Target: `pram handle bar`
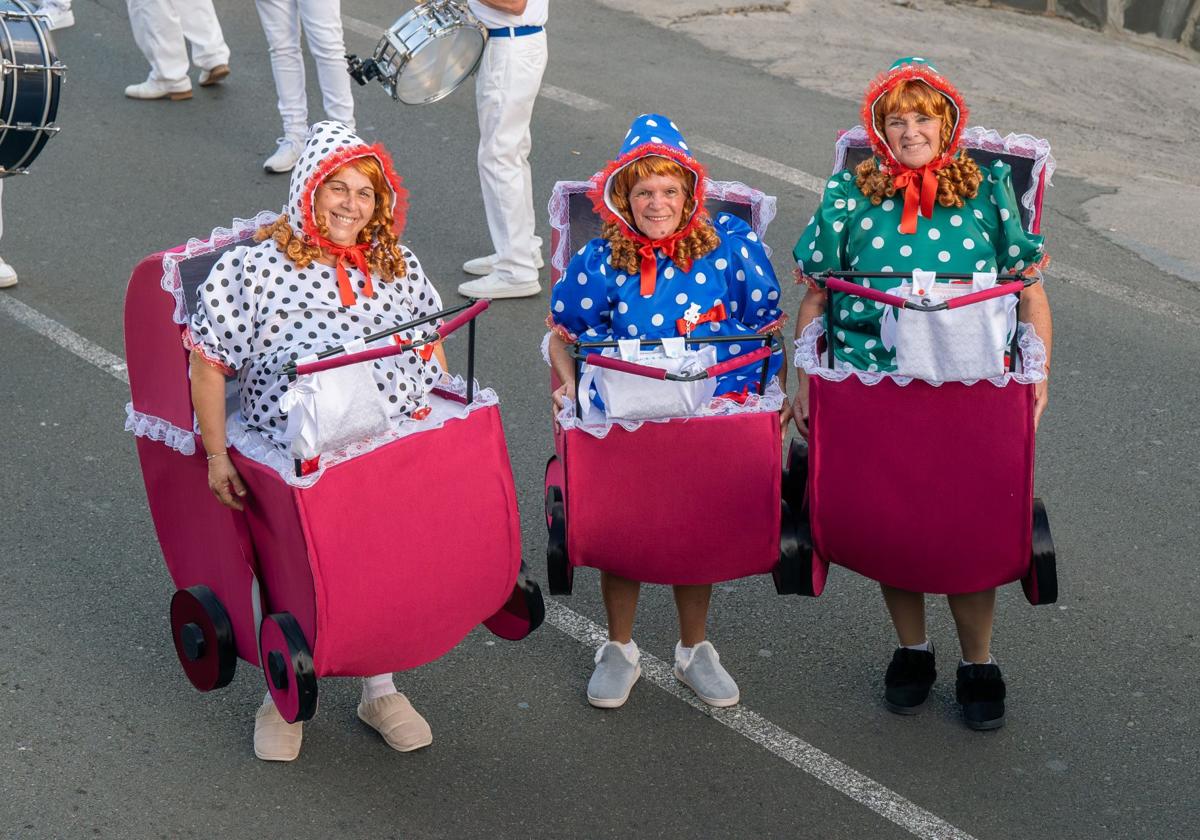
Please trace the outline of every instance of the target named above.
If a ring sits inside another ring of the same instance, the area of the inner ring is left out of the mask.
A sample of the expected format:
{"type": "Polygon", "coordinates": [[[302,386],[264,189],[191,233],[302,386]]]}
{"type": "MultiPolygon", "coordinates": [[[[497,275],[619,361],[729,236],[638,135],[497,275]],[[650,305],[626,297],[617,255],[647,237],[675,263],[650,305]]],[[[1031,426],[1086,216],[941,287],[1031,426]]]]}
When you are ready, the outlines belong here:
{"type": "MultiPolygon", "coordinates": [[[[710,378],[715,378],[731,370],[746,366],[767,358],[775,352],[770,345],[774,338],[771,334],[765,335],[717,337],[706,339],[697,339],[697,341],[722,342],[737,340],[765,340],[767,345],[731,358],[693,374],[681,374],[669,373],[663,369],[629,362],[618,358],[605,356],[599,353],[572,353],[574,358],[595,366],[654,379],[682,382],[692,382],[710,378]]],[[[599,345],[614,346],[615,342],[603,342],[594,344],[580,344],[576,346],[589,348],[599,345]]],[[[647,340],[648,345],[662,342],[647,340]]]]}
{"type": "MultiPolygon", "coordinates": [[[[1013,281],[999,284],[991,288],[971,293],[946,301],[926,304],[913,301],[882,291],[857,285],[841,278],[842,274],[838,276],[828,276],[824,278],[827,289],[875,301],[899,308],[925,312],[945,311],[1012,294],[1019,294],[1028,283],[1037,282],[1032,280],[1027,281],[1018,277],[1013,281]]],[[[954,279],[970,279],[970,275],[942,275],[954,279]]],[[[882,275],[854,273],[860,276],[878,277],[882,275]]],[[[906,275],[887,275],[891,276],[908,276],[906,275]]]]}
{"type": "Polygon", "coordinates": [[[442,340],[484,311],[491,304],[486,299],[474,303],[441,311],[425,318],[399,325],[386,331],[371,336],[366,340],[375,340],[415,326],[432,322],[449,314],[460,313],[437,330],[416,342],[374,348],[351,354],[342,354],[342,349],[338,348],[318,354],[318,360],[304,364],[288,363],[281,372],[290,378],[315,373],[348,365],[388,357],[419,348],[442,340]]]}

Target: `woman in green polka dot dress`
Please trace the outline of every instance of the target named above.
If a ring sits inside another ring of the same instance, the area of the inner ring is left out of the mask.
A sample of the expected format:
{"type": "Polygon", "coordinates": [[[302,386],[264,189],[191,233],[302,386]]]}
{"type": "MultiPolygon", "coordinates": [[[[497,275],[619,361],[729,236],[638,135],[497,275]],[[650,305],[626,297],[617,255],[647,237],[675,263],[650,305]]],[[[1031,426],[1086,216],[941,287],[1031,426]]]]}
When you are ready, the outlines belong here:
{"type": "MultiPolygon", "coordinates": [[[[826,185],[821,204],[794,249],[800,279],[809,286],[797,319],[796,336],[815,318],[824,317],[826,294],[812,275],[827,270],[907,273],[917,269],[937,272],[1011,271],[1032,273],[1046,263],[1041,236],[1024,232],[1009,166],[998,160],[982,170],[958,145],[968,114],[959,92],[923,58],[901,59],[869,85],[861,110],[874,155],[852,171],[836,172],[826,185]]],[[[1005,689],[1001,674],[990,655],[995,589],[948,596],[962,650],[956,690],[968,725],[979,730],[1003,725],[1005,689]]],[[[885,676],[885,703],[894,712],[911,715],[925,702],[935,677],[934,658],[925,631],[924,594],[880,585],[900,642],[885,676]]],[[[874,372],[895,371],[895,353],[880,343],[882,304],[834,293],[831,316],[836,365],[874,372]]],[[[1046,346],[1048,375],[1052,321],[1043,285],[1037,282],[1022,293],[1017,317],[1031,324],[1046,346]]],[[[801,369],[793,414],[801,434],[807,436],[808,400],[807,377],[801,369]]],[[[1045,380],[1035,387],[1034,428],[1048,403],[1045,380]]],[[[899,285],[902,279],[855,281],[899,285]]]]}

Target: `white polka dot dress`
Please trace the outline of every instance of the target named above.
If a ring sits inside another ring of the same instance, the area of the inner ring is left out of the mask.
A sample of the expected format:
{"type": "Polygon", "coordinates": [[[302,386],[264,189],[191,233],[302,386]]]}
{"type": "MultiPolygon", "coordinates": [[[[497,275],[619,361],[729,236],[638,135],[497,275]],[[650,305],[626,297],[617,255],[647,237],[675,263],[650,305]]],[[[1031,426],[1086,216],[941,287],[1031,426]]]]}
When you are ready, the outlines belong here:
{"type": "MultiPolygon", "coordinates": [[[[289,447],[281,438],[288,419],[279,404],[290,383],[277,372],[288,362],[442,310],[441,300],[413,252],[401,246],[407,274],[390,281],[374,275],[368,295],[368,277],[351,265],[346,272],[355,300],[349,307],[341,303],[335,267],[314,263],[304,268],[297,267],[271,239],[260,244],[236,247],[223,255],[198,289],[185,342],[226,374],[236,374],[240,388],[241,415],[248,426],[260,432],[283,451],[289,447]]],[[[426,362],[413,351],[366,363],[392,418],[408,417],[428,405],[428,393],[442,372],[435,357],[426,362]]],[[[375,154],[347,129],[336,123],[319,123],[312,131],[300,164],[293,173],[288,215],[295,228],[315,184],[306,184],[316,173],[322,177],[329,173],[319,166],[333,154],[356,148],[375,154]]],[[[412,332],[400,336],[411,341],[412,332]]]]}

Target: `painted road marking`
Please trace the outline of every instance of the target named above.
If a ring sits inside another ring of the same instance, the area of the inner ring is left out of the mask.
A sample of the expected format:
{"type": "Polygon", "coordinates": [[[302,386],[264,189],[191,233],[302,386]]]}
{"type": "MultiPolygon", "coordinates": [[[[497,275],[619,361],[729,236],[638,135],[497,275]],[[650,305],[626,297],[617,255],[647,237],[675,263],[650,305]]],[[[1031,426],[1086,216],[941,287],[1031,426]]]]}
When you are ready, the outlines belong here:
{"type": "Polygon", "coordinates": [[[8,294],[0,294],[0,309],[31,329],[126,384],[129,382],[127,368],[123,360],[96,344],[82,337],[68,328],[8,294]]]}

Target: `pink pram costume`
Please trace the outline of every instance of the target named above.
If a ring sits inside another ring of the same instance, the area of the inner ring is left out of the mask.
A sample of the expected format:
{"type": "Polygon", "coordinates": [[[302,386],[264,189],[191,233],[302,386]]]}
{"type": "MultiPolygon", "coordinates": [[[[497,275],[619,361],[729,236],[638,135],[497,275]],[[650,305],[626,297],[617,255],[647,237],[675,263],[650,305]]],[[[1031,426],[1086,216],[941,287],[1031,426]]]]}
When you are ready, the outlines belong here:
{"type": "Polygon", "coordinates": [[[825,319],[809,323],[797,343],[795,364],[809,375],[809,445],[793,444],[784,481],[784,498],[801,516],[799,539],[809,564],[785,584],[792,591],[819,596],[831,562],[893,587],[918,593],[974,593],[1020,579],[1030,603],[1051,603],[1057,596],[1055,557],[1044,508],[1033,496],[1034,386],[1044,379],[1045,348],[1031,328],[1010,322],[1011,346],[994,348],[996,369],[963,381],[928,381],[905,373],[900,347],[889,347],[888,320],[942,317],[1019,293],[1030,280],[1003,271],[1025,271],[1044,263],[1040,233],[1042,195],[1055,166],[1047,142],[1024,135],[1002,136],[982,128],[965,129],[966,111],[955,91],[923,59],[905,59],[881,76],[868,92],[863,114],[869,128],[857,127],[838,138],[835,166],[821,206],[794,250],[802,272],[826,289],[825,319]],[[902,78],[922,80],[953,101],[954,137],[942,160],[964,147],[985,175],[978,196],[960,209],[927,203],[919,179],[892,199],[873,204],[854,186],[853,169],[871,155],[899,172],[883,137],[872,128],[871,105],[902,78]],[[910,270],[937,269],[941,286],[982,279],[996,286],[949,300],[918,299],[935,279],[910,270]]]}
{"type": "MultiPolygon", "coordinates": [[[[263,214],[142,260],[131,275],[126,300],[126,344],[132,399],[128,409],[156,531],[176,589],[171,606],[171,631],[182,667],[194,686],[204,692],[230,683],[238,657],[264,668],[268,689],[282,717],[291,723],[313,716],[319,676],[363,676],[413,668],[442,656],[481,621],[502,638],[521,639],[539,625],[545,612],[537,585],[523,574],[516,497],[495,393],[459,379],[439,386],[440,370],[408,347],[439,340],[469,320],[473,355],[474,320],[486,303],[442,324],[439,298],[410,251],[403,249],[407,275],[385,283],[372,275],[362,256],[343,249],[335,267],[296,268],[273,241],[245,244],[254,231],[278,216],[263,214]],[[286,450],[284,366],[300,360],[293,376],[364,357],[392,423],[386,432],[324,454],[298,471],[286,450]],[[231,457],[249,492],[244,513],[222,507],[207,489],[207,465],[195,431],[184,342],[238,378],[229,387],[242,411],[230,413],[227,432],[231,457]],[[374,338],[387,327],[423,322],[399,332],[392,347],[310,364],[303,357],[329,344],[374,338]]],[[[375,157],[393,188],[398,229],[405,195],[386,155],[334,122],[315,125],[292,182],[287,215],[295,230],[310,234],[312,190],[332,170],[358,157],[375,157]]]]}
{"type": "Polygon", "coordinates": [[[704,584],[778,571],[781,561],[780,452],[779,409],[784,397],[774,376],[781,362],[770,337],[785,318],[779,310],[779,290],[762,237],[774,214],[774,198],[738,183],[709,181],[673,122],[661,115],[645,114],[635,120],[616,159],[589,182],[559,182],[551,199],[553,291],[548,326],[573,348],[577,377],[590,366],[681,382],[682,378],[600,353],[634,336],[651,345],[678,336],[716,341],[714,363],[692,378],[716,380],[715,399],[688,417],[662,417],[631,421],[604,416],[605,404],[584,378],[579,380],[580,417],[569,403],[554,423],[555,449],[545,472],[548,578],[552,593],[570,593],[574,567],[587,566],[640,582],[681,585],[704,584]],[[690,221],[669,239],[677,241],[708,215],[721,241],[716,249],[696,260],[675,259],[671,248],[651,243],[614,211],[609,186],[619,169],[644,156],[666,157],[695,175],[696,201],[690,221]],[[610,242],[598,236],[600,220],[621,225],[624,234],[640,244],[641,277],[613,268],[610,242]],[[717,523],[699,539],[693,530],[676,526],[681,518],[717,523]]]}

